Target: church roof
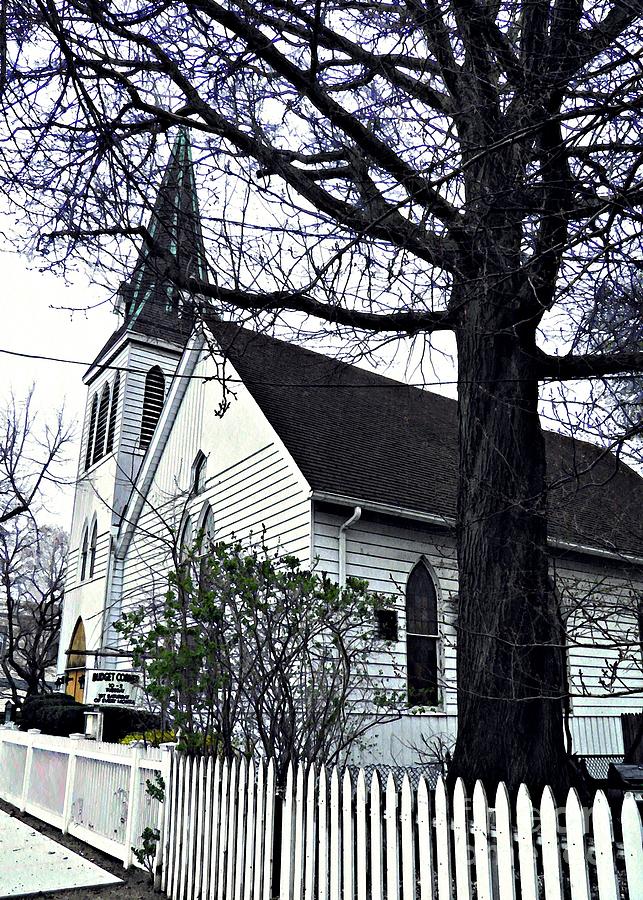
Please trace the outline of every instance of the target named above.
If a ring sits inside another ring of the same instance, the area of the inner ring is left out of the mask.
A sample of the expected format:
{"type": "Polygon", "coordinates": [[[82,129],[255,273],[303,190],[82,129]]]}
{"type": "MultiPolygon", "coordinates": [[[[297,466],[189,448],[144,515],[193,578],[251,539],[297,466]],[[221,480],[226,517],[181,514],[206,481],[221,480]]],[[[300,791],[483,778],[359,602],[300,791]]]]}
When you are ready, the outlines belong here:
{"type": "MultiPolygon", "coordinates": [[[[212,319],[208,324],[223,349],[315,492],[400,508],[454,521],[456,508],[458,438],[457,401],[363,370],[291,344],[212,319]]],[[[643,478],[598,447],[546,431],[551,538],[585,546],[643,556],[643,534],[640,511],[643,506],[643,478]]]]}

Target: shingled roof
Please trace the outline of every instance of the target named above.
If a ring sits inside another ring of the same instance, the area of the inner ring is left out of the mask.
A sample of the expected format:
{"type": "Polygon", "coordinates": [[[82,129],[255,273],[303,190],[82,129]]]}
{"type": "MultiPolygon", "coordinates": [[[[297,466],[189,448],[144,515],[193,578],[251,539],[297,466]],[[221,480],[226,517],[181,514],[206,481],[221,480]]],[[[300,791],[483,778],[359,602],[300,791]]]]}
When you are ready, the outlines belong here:
{"type": "MultiPolygon", "coordinates": [[[[208,324],[224,352],[283,441],[314,491],[402,508],[451,520],[455,517],[457,474],[457,401],[371,373],[292,344],[212,319],[208,324]]],[[[547,431],[546,436],[551,537],[584,546],[643,556],[643,533],[640,512],[643,507],[643,479],[610,454],[590,444],[547,431]]]]}

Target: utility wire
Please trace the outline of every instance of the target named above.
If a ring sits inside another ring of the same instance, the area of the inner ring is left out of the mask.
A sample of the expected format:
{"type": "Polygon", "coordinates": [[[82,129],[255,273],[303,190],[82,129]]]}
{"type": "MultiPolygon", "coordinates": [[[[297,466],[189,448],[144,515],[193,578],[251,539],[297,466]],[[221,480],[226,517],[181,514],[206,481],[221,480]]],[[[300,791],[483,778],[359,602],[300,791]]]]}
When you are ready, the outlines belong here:
{"type": "MultiPolygon", "coordinates": [[[[368,369],[361,369],[350,363],[328,357],[321,353],[304,348],[329,361],[354,368],[357,372],[384,378],[403,387],[423,388],[428,387],[455,386],[462,384],[485,384],[520,383],[532,379],[511,378],[452,380],[404,382],[387,375],[381,375],[368,369]]],[[[344,384],[333,382],[272,382],[264,380],[254,381],[248,379],[232,378],[226,376],[223,380],[227,383],[251,384],[259,384],[271,387],[296,388],[326,388],[330,387],[338,389],[388,389],[392,384],[344,384]]],[[[0,348],[0,354],[19,358],[90,367],[97,363],[82,360],[28,353],[0,348]]],[[[126,373],[146,375],[149,370],[129,367],[101,364],[99,369],[126,373]]],[[[587,380],[595,378],[608,379],[621,379],[635,377],[626,373],[618,374],[586,375],[573,380],[587,380]]],[[[205,382],[217,379],[213,376],[193,375],[180,375],[176,373],[167,377],[205,382]]],[[[554,376],[542,380],[544,381],[558,381],[554,376]]],[[[228,361],[224,351],[224,360],[228,361]]],[[[233,364],[234,360],[228,360],[233,364]]]]}

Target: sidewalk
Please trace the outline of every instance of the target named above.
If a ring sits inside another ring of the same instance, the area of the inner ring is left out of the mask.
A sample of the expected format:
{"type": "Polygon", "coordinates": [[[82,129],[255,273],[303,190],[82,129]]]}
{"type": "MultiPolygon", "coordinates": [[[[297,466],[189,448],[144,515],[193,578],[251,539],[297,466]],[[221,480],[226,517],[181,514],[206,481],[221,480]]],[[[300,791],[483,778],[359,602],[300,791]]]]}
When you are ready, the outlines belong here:
{"type": "Polygon", "coordinates": [[[111,886],[122,884],[122,880],[36,830],[16,817],[0,810],[0,898],[31,896],[44,893],[111,886]]]}

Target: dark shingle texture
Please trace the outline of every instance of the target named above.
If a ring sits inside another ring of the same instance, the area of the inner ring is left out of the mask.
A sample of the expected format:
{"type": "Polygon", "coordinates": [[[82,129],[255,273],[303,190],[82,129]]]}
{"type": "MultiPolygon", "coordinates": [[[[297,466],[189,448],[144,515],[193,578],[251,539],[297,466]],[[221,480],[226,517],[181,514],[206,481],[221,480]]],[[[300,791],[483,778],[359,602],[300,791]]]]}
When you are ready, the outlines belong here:
{"type": "MultiPolygon", "coordinates": [[[[457,477],[457,403],[453,400],[376,375],[291,344],[213,320],[209,324],[223,350],[296,461],[313,490],[395,506],[440,517],[455,517],[457,477]]],[[[595,446],[550,432],[546,433],[549,490],[550,536],[583,545],[643,555],[643,539],[640,512],[643,501],[643,481],[635,472],[595,446]]]]}

